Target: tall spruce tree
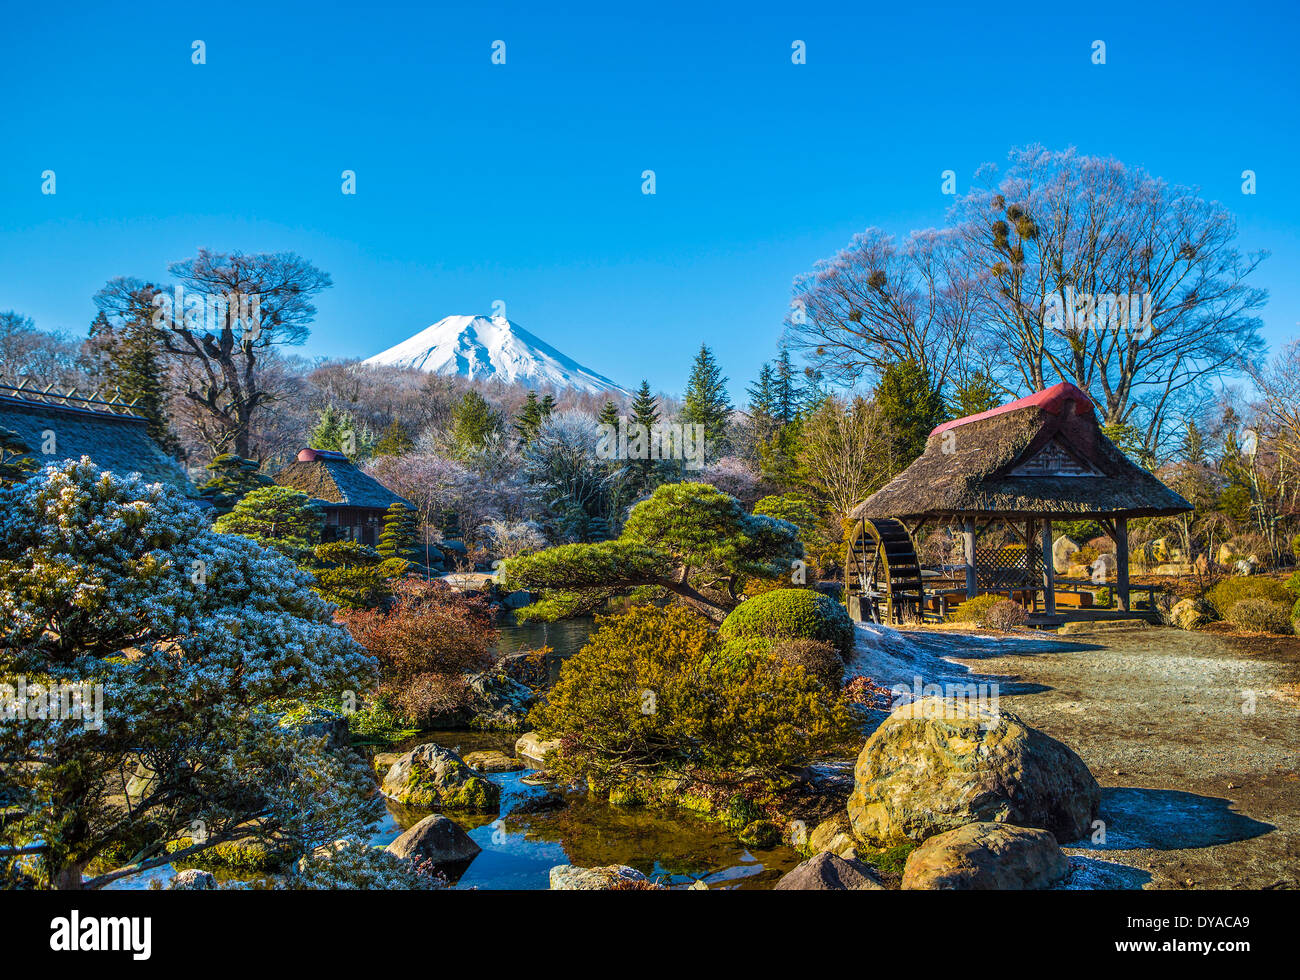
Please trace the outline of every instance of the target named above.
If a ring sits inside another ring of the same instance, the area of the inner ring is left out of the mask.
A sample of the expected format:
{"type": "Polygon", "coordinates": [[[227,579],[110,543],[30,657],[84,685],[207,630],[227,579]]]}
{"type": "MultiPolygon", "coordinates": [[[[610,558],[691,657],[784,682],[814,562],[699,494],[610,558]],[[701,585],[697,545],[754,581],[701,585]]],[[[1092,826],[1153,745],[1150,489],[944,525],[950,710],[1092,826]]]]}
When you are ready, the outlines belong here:
{"type": "Polygon", "coordinates": [[[723,375],[714,355],[707,345],[702,344],[693,364],[687,387],[681,419],[684,424],[703,425],[708,458],[715,459],[725,453],[727,442],[726,428],[732,409],[726,390],[728,378],[723,375]]]}
{"type": "Polygon", "coordinates": [[[916,361],[911,359],[892,362],[884,371],[875,392],[875,401],[894,434],[895,472],[900,472],[921,455],[929,434],[933,428],[944,420],[946,414],[941,393],[933,386],[927,370],[916,361]]]}
{"type": "Polygon", "coordinates": [[[774,371],[774,416],[781,425],[788,425],[798,418],[803,402],[803,397],[795,368],[788,348],[782,347],[779,352],[774,371]]]}
{"type": "Polygon", "coordinates": [[[514,419],[513,426],[523,445],[530,445],[536,437],[542,425],[551,414],[554,407],[554,398],[549,394],[539,400],[535,391],[530,390],[524,405],[514,419]]]}
{"type": "Polygon", "coordinates": [[[128,401],[134,401],[133,411],[145,418],[149,436],[170,455],[179,455],[180,447],[167,411],[166,367],[162,333],[154,324],[154,297],[160,292],[155,285],[128,280],[114,280],[94,297],[98,310],[89,330],[89,346],[101,390],[110,395],[118,391],[128,401]]]}
{"type": "MultiPolygon", "coordinates": [[[[631,404],[631,424],[642,428],[646,434],[647,444],[660,419],[660,412],[647,380],[643,380],[631,404]]],[[[647,457],[635,461],[635,488],[638,495],[643,495],[651,491],[658,482],[655,478],[656,470],[656,461],[647,457]]]]}
{"type": "Polygon", "coordinates": [[[502,428],[502,417],[477,391],[470,389],[464,395],[461,400],[452,410],[452,420],[451,435],[461,456],[469,456],[481,450],[495,434],[499,434],[502,428]]]}

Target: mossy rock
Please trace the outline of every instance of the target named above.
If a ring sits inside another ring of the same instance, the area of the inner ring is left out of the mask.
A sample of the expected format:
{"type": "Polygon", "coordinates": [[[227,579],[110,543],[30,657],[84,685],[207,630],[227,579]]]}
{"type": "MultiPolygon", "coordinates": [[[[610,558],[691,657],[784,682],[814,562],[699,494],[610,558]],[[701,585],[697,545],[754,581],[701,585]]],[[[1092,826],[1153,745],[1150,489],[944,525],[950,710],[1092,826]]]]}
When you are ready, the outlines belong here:
{"type": "Polygon", "coordinates": [[[760,848],[764,849],[774,847],[781,842],[782,835],[781,827],[771,820],[761,819],[750,822],[738,834],[740,842],[747,846],[760,848]]]}
{"type": "Polygon", "coordinates": [[[500,789],[470,767],[455,753],[434,743],[425,743],[400,757],[384,776],[381,789],[385,796],[410,807],[427,810],[455,809],[494,813],[500,806],[500,789]]]}
{"type": "Polygon", "coordinates": [[[809,589],[784,588],[756,596],[742,603],[725,618],[718,634],[725,640],[752,638],[787,639],[810,639],[828,643],[846,660],[851,655],[854,639],[853,625],[844,606],[827,596],[809,589]]]}
{"type": "MultiPolygon", "coordinates": [[[[212,867],[244,872],[273,872],[288,866],[294,859],[294,855],[284,848],[280,848],[261,840],[246,839],[236,841],[219,843],[175,862],[174,866],[179,869],[192,868],[206,869],[212,867]]],[[[193,840],[187,836],[167,843],[166,850],[170,853],[175,853],[192,846],[193,840]]]]}
{"type": "Polygon", "coordinates": [[[648,802],[646,793],[641,787],[633,783],[626,783],[612,787],[609,791],[608,800],[611,805],[623,807],[637,807],[644,806],[648,802]]]}

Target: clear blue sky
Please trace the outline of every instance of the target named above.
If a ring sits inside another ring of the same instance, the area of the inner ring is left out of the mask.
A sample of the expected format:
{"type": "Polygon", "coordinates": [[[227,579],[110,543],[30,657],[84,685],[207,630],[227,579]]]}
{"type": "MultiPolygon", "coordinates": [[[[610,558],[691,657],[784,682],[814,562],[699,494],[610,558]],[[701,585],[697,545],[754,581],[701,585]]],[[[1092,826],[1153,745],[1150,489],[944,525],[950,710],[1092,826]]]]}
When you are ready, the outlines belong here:
{"type": "Polygon", "coordinates": [[[7,137],[0,165],[0,307],[30,314],[41,327],[83,333],[93,314],[91,295],[112,275],[162,279],[166,265],[200,248],[298,251],[334,276],[304,354],[367,357],[450,313],[488,312],[499,298],[519,324],[618,382],[678,392],[700,341],[713,345],[738,397],[778,341],[793,278],[871,224],[902,233],[941,222],[951,199],[940,194],[940,172],[955,169],[964,189],[977,166],[1029,141],[1114,156],[1226,203],[1240,218],[1242,248],[1272,250],[1257,280],[1272,293],[1263,319],[1272,344],[1300,333],[1299,13],[1295,3],[906,4],[708,3],[395,5],[311,3],[134,4],[127,14],[103,5],[9,4],[0,45],[0,114],[7,137]],[[1258,195],[1241,194],[1242,170],[1258,172],[1258,195]],[[357,172],[357,196],[340,194],[342,170],[357,172]],[[57,195],[40,194],[42,170],[57,172],[57,195]],[[1093,39],[1107,42],[1107,65],[1090,64],[1093,39]],[[207,42],[207,65],[191,65],[192,40],[207,42]],[[657,171],[657,195],[641,194],[642,170],[657,171]],[[794,39],[807,42],[807,65],[790,64],[794,39]],[[507,65],[491,65],[491,43],[507,42],[507,65]]]}

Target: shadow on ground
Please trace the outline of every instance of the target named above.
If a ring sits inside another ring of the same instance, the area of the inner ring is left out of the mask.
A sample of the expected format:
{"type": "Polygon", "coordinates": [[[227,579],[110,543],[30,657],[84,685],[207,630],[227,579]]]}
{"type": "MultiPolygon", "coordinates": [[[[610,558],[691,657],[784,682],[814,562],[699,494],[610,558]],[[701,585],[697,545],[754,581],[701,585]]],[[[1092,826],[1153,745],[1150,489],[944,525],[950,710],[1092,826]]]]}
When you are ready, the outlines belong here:
{"type": "Polygon", "coordinates": [[[1105,842],[1100,844],[1089,840],[1072,842],[1069,846],[1092,851],[1108,851],[1141,849],[1168,850],[1207,847],[1235,842],[1261,836],[1275,829],[1273,825],[1255,820],[1232,810],[1233,802],[1225,798],[1209,797],[1175,790],[1114,787],[1103,789],[1099,816],[1105,825],[1105,842]]]}

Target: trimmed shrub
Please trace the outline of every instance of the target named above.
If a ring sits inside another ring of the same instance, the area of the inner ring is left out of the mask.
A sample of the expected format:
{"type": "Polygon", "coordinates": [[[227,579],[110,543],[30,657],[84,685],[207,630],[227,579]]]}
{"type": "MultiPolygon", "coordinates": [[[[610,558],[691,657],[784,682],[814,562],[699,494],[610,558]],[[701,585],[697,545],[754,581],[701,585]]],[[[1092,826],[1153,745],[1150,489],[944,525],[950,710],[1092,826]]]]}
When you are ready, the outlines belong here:
{"type": "Polygon", "coordinates": [[[746,600],[728,615],[720,627],[720,637],[725,640],[763,637],[773,639],[810,639],[830,644],[846,661],[851,654],[854,638],[854,628],[846,610],[840,603],[811,589],[777,589],[746,600]]]}
{"type": "Polygon", "coordinates": [[[1283,584],[1286,589],[1300,600],[1300,570],[1291,574],[1283,584]]]}
{"type": "Polygon", "coordinates": [[[1230,609],[1227,618],[1232,624],[1242,629],[1257,632],[1281,634],[1293,632],[1291,617],[1287,607],[1284,603],[1255,598],[1248,598],[1236,602],[1230,609]]]}
{"type": "Polygon", "coordinates": [[[1289,604],[1294,601],[1291,592],[1282,583],[1270,578],[1261,576],[1235,576],[1222,581],[1207,592],[1206,598],[1219,617],[1227,619],[1230,609],[1243,599],[1260,599],[1272,602],[1289,604]]]}
{"type": "Polygon", "coordinates": [[[532,719],[543,738],[560,738],[560,748],[546,759],[548,770],[564,780],[590,779],[599,785],[616,786],[663,772],[742,773],[758,782],[793,766],[803,766],[825,751],[841,751],[858,740],[851,713],[845,701],[801,670],[793,670],[764,656],[724,656],[718,636],[706,621],[686,609],[640,606],[623,615],[602,617],[584,648],[566,659],[546,702],[534,708],[532,719]]]}
{"type": "Polygon", "coordinates": [[[950,621],[979,624],[984,622],[989,609],[995,604],[1005,598],[994,594],[984,594],[962,602],[960,606],[951,612],[948,617],[950,621]]]}
{"type": "Polygon", "coordinates": [[[1010,599],[1002,599],[990,606],[985,615],[984,621],[985,625],[991,628],[1004,631],[1025,625],[1027,621],[1027,614],[1024,608],[1010,599]]]}

